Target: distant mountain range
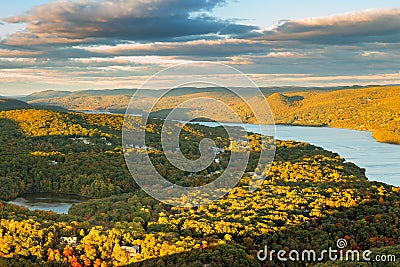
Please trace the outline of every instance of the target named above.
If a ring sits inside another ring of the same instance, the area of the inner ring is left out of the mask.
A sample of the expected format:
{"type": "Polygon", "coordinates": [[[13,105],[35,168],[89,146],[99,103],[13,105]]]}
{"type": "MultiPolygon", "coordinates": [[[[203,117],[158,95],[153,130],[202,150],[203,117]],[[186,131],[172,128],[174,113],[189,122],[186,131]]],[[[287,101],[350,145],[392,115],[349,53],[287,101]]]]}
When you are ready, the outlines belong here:
{"type": "MultiPolygon", "coordinates": [[[[137,89],[107,89],[103,90],[62,91],[50,90],[34,93],[27,96],[17,97],[17,99],[26,102],[31,105],[56,106],[71,110],[105,110],[116,113],[125,113],[125,110],[137,89]]],[[[211,87],[205,88],[200,88],[187,87],[183,88],[178,88],[173,90],[168,93],[168,97],[177,97],[187,99],[196,96],[205,96],[224,97],[227,92],[225,88],[215,88],[211,87]]],[[[321,87],[265,87],[260,89],[265,96],[269,96],[275,93],[281,93],[305,91],[329,91],[353,88],[359,88],[362,86],[353,86],[351,87],[329,87],[325,88],[321,87]]],[[[143,96],[147,98],[151,98],[158,94],[159,90],[146,90],[143,96]]],[[[160,107],[160,109],[165,109],[170,107],[160,107]]]]}
{"type": "MultiPolygon", "coordinates": [[[[260,88],[267,100],[277,124],[320,126],[340,127],[361,130],[373,131],[373,135],[378,141],[390,143],[400,144],[400,118],[400,86],[375,86],[364,88],[354,86],[352,87],[316,88],[282,87],[260,88]]],[[[173,108],[179,115],[174,118],[184,120],[190,118],[212,118],[218,121],[235,121],[227,117],[223,107],[212,105],[204,100],[183,108],[177,109],[176,106],[188,100],[197,98],[201,99],[210,98],[221,100],[231,108],[246,123],[257,123],[251,109],[239,97],[223,88],[213,88],[181,88],[168,92],[161,101],[156,101],[160,91],[152,90],[145,90],[137,104],[134,114],[140,114],[149,107],[149,103],[158,102],[153,108],[150,116],[158,118],[165,118],[173,108]]],[[[74,92],[49,90],[14,99],[0,98],[0,110],[21,109],[43,109],[81,111],[107,112],[124,114],[129,103],[136,90],[132,89],[112,89],[110,90],[87,90],[74,92]]],[[[255,101],[264,101],[261,97],[255,101]]],[[[262,102],[255,102],[257,107],[262,102]]],[[[268,115],[268,110],[264,111],[265,115],[268,115]]]]}
{"type": "Polygon", "coordinates": [[[58,98],[72,96],[99,96],[122,95],[131,95],[137,90],[133,89],[106,89],[104,90],[91,90],[71,91],[67,91],[47,90],[33,93],[27,96],[19,97],[20,100],[27,101],[34,101],[40,99],[58,98]]]}

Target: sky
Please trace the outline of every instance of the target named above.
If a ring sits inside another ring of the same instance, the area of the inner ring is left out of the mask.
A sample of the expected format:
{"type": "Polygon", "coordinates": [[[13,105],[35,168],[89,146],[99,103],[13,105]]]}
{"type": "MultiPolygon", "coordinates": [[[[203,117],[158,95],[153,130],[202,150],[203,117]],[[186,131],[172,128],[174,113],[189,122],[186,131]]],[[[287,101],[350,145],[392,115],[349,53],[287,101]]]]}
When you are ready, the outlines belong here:
{"type": "Polygon", "coordinates": [[[248,75],[258,86],[327,86],[383,84],[400,84],[400,2],[392,0],[375,1],[365,0],[344,1],[296,0],[268,1],[262,0],[63,0],[57,1],[34,0],[30,1],[0,1],[0,95],[22,95],[47,89],[62,90],[125,88],[138,88],[152,75],[163,69],[177,64],[195,61],[207,61],[229,65],[248,75]]]}

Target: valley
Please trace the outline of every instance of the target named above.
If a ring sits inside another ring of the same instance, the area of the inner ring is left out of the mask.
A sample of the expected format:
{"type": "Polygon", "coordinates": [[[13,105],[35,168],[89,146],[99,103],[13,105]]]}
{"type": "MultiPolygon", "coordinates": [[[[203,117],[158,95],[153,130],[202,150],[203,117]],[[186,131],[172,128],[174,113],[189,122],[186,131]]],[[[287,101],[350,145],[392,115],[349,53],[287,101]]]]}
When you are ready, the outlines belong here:
{"type": "MultiPolygon", "coordinates": [[[[325,126],[337,128],[345,128],[373,132],[373,137],[379,142],[400,144],[400,92],[398,86],[376,86],[374,87],[350,88],[295,88],[290,87],[280,88],[261,88],[274,116],[276,124],[300,125],[305,126],[325,126]]],[[[122,89],[113,90],[64,92],[47,91],[20,98],[20,100],[26,101],[31,105],[44,105],[57,106],[71,110],[96,110],[124,114],[131,98],[136,90],[122,89]]],[[[252,116],[251,110],[241,100],[222,88],[179,88],[170,92],[154,107],[152,117],[164,118],[176,104],[191,99],[201,97],[212,97],[216,99],[222,99],[247,123],[257,123],[252,116]]],[[[217,118],[223,114],[217,107],[213,109],[215,114],[202,114],[202,103],[199,102],[198,106],[194,106],[190,109],[181,111],[183,119],[189,115],[195,115],[201,117],[213,116],[217,118]]],[[[154,97],[152,91],[148,89],[144,102],[153,101],[154,97]]],[[[136,113],[140,114],[140,109],[136,113]]]]}
{"type": "MultiPolygon", "coordinates": [[[[383,247],[395,249],[399,239],[400,189],[384,183],[368,181],[363,170],[336,154],[303,142],[287,141],[277,141],[275,158],[263,184],[255,193],[249,192],[250,175],[245,174],[237,186],[224,197],[213,203],[199,207],[174,207],[161,203],[149,196],[138,187],[126,168],[122,153],[120,130],[123,117],[118,115],[100,114],[66,113],[44,110],[29,109],[0,112],[1,127],[8,130],[1,136],[0,145],[3,160],[1,164],[1,199],[6,200],[12,199],[22,194],[46,192],[78,194],[92,199],[85,202],[73,205],[67,215],[43,211],[33,211],[1,201],[0,249],[3,265],[24,266],[45,264],[67,266],[128,266],[180,265],[195,266],[207,264],[228,266],[261,266],[256,257],[257,251],[267,244],[277,249],[282,248],[279,244],[301,249],[333,245],[338,238],[347,238],[353,249],[379,249],[383,247]],[[133,254],[125,249],[136,247],[140,249],[133,254]],[[64,238],[73,240],[69,243],[63,242],[64,238]]],[[[157,133],[161,126],[162,120],[150,120],[146,131],[149,136],[148,145],[156,150],[148,151],[159,172],[165,173],[168,180],[188,186],[207,184],[217,177],[209,177],[206,173],[221,168],[229,158],[229,143],[222,128],[213,128],[197,125],[186,125],[182,134],[182,148],[189,157],[196,157],[198,142],[206,136],[216,140],[218,145],[227,149],[227,155],[220,155],[220,163],[213,163],[209,170],[188,176],[168,164],[161,154],[155,153],[160,147],[157,140],[157,133]]],[[[254,135],[247,172],[253,172],[259,151],[256,135],[254,135]]],[[[276,266],[274,260],[265,266],[276,266]]]]}

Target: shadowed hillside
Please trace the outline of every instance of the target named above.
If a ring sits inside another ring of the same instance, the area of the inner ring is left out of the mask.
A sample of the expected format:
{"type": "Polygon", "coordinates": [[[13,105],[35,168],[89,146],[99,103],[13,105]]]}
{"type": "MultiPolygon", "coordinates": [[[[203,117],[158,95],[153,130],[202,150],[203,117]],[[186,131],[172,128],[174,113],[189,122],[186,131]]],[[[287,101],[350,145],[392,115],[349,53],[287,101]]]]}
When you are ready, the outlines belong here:
{"type": "Polygon", "coordinates": [[[13,99],[4,98],[0,98],[0,111],[10,110],[19,109],[29,109],[33,108],[32,106],[22,101],[17,100],[13,99]]]}

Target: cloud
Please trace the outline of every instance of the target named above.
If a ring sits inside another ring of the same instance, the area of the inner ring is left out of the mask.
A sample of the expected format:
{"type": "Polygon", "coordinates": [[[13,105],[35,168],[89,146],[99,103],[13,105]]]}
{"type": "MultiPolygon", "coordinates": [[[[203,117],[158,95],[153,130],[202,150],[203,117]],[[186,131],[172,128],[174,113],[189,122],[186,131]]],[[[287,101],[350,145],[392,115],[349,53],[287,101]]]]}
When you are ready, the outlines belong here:
{"type": "Polygon", "coordinates": [[[361,56],[366,57],[382,57],[388,55],[384,52],[376,51],[365,51],[361,53],[361,56]]]}
{"type": "Polygon", "coordinates": [[[102,63],[120,65],[148,65],[167,66],[185,63],[189,60],[184,60],[171,57],[149,56],[118,56],[116,57],[110,57],[112,58],[105,57],[101,57],[79,58],[73,58],[69,60],[73,62],[84,63],[82,64],[93,66],[93,64],[102,64],[102,63]]]}
{"type": "Polygon", "coordinates": [[[130,43],[114,45],[75,46],[74,49],[80,50],[84,50],[90,53],[100,56],[112,56],[139,55],[149,55],[172,56],[180,55],[181,56],[215,57],[228,56],[233,56],[250,53],[264,53],[269,50],[269,43],[262,41],[257,41],[249,39],[234,39],[207,40],[199,40],[180,42],[166,42],[144,43],[130,43]]]}
{"type": "Polygon", "coordinates": [[[0,57],[21,57],[32,56],[36,56],[42,54],[42,52],[38,51],[30,51],[20,50],[4,49],[0,48],[0,57]]]}
{"type": "Polygon", "coordinates": [[[258,58],[302,58],[307,57],[307,53],[303,53],[290,51],[280,51],[278,52],[271,52],[267,54],[264,56],[258,56],[258,58]]]}
{"type": "Polygon", "coordinates": [[[344,14],[315,18],[311,18],[296,20],[283,21],[277,26],[272,29],[263,31],[263,36],[257,38],[273,41],[278,41],[293,40],[307,42],[330,44],[341,44],[384,41],[385,42],[400,42],[400,9],[372,9],[369,10],[344,14]]]}
{"type": "Polygon", "coordinates": [[[276,27],[264,30],[214,18],[209,14],[216,6],[224,4],[224,0],[118,0],[114,1],[86,0],[68,1],[64,0],[39,6],[22,15],[6,18],[7,23],[26,24],[26,29],[7,37],[0,45],[0,90],[15,88],[69,89],[78,88],[137,87],[147,77],[173,64],[194,60],[219,62],[233,66],[252,77],[261,85],[284,85],[295,84],[305,86],[383,82],[381,83],[396,83],[400,50],[400,9],[369,10],[347,14],[280,22],[276,27]]]}
{"type": "Polygon", "coordinates": [[[34,8],[22,15],[5,18],[4,21],[8,23],[27,23],[26,31],[9,36],[4,42],[9,45],[38,44],[96,43],[118,42],[122,40],[147,41],[177,40],[182,39],[214,38],[220,36],[235,36],[246,35],[257,27],[237,24],[229,21],[220,20],[209,15],[209,11],[219,5],[223,5],[226,0],[105,0],[79,0],[75,1],[59,1],[45,4],[34,8]]]}

